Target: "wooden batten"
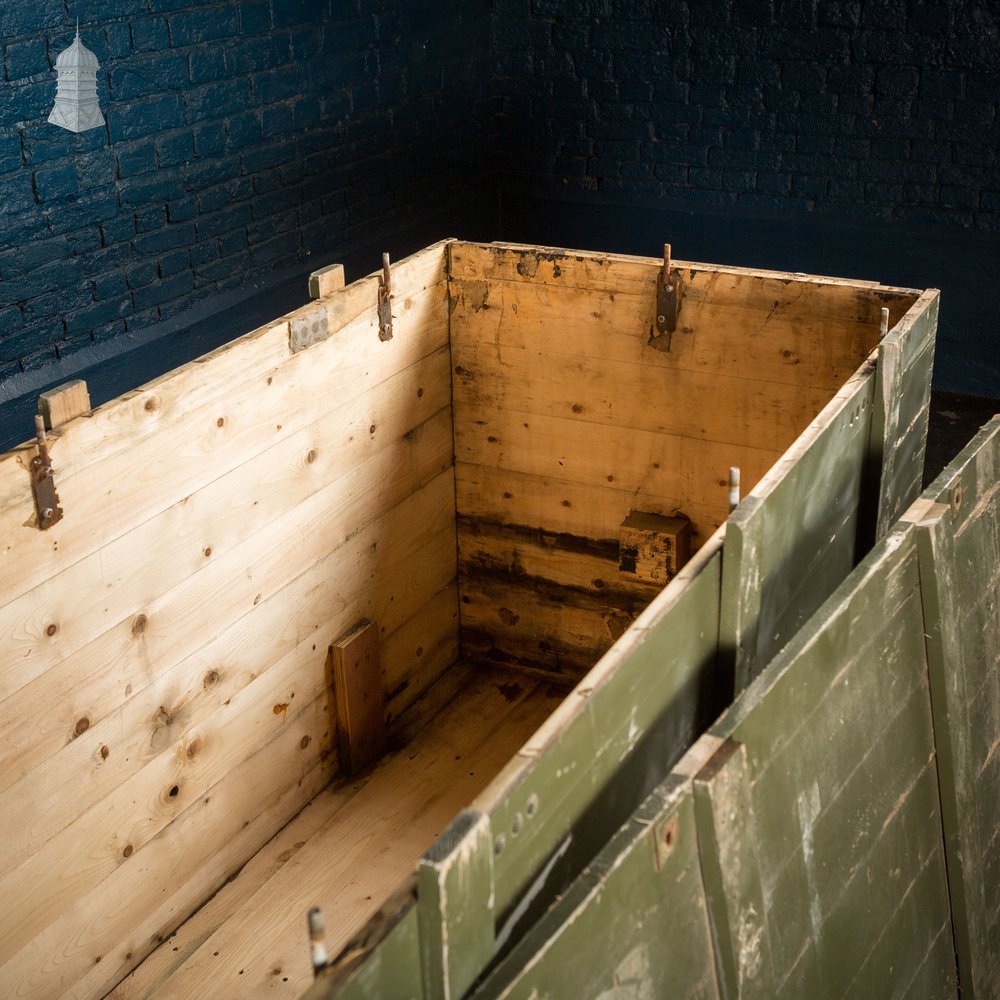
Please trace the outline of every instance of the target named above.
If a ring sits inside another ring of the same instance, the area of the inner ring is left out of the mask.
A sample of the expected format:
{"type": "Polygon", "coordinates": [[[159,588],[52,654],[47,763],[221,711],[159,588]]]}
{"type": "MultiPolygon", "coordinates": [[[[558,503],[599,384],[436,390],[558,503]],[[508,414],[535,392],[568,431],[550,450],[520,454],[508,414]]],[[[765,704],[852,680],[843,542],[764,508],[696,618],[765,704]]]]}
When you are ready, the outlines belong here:
{"type": "Polygon", "coordinates": [[[90,414],[90,398],[86,382],[82,380],[74,380],[40,394],[38,402],[38,412],[44,419],[46,429],[51,430],[64,424],[75,417],[90,414]]]}
{"type": "Polygon", "coordinates": [[[380,756],[386,744],[385,713],[385,694],[383,690],[379,654],[379,631],[376,623],[363,619],[344,636],[336,640],[330,648],[331,667],[335,702],[338,755],[341,767],[346,775],[354,775],[380,756]]]}

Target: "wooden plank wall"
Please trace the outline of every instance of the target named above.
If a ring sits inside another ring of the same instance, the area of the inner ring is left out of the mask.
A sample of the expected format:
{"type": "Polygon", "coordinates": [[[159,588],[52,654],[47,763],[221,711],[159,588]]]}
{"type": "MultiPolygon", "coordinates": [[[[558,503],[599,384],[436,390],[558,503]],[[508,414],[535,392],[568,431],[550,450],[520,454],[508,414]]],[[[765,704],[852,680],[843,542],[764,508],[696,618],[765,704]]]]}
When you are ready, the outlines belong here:
{"type": "MultiPolygon", "coordinates": [[[[624,579],[618,569],[618,526],[633,509],[690,516],[698,546],[726,519],[728,467],[742,468],[744,492],[759,480],[878,343],[882,290],[876,285],[681,264],[686,291],[669,353],[649,345],[655,309],[655,280],[661,261],[503,245],[452,244],[450,283],[463,651],[473,659],[511,662],[574,682],[604,653],[656,591],[653,587],[624,579]]],[[[888,296],[895,322],[915,296],[888,296]]]]}
{"type": "Polygon", "coordinates": [[[0,723],[5,737],[0,747],[0,891],[8,902],[0,919],[0,983],[15,996],[102,996],[325,785],[336,768],[327,657],[328,644],[365,616],[378,623],[390,723],[457,657],[456,545],[445,246],[441,243],[393,267],[395,337],[380,343],[375,316],[377,277],[366,278],[69,424],[48,439],[65,518],[48,532],[36,530],[26,467],[31,445],[0,457],[0,723]],[[290,327],[299,322],[329,337],[300,353],[290,353],[290,327]]]}
{"type": "Polygon", "coordinates": [[[750,895],[754,879],[767,909],[758,908],[747,935],[764,941],[755,995],[771,997],[954,997],[954,957],[942,838],[915,532],[904,528],[887,536],[709,733],[745,746],[745,783],[751,815],[741,823],[740,835],[754,845],[754,864],[744,863],[728,872],[750,895]]]}
{"type": "Polygon", "coordinates": [[[904,516],[917,524],[941,796],[962,1000],[994,1000],[1000,996],[1000,781],[1000,587],[1000,418],[995,417],[926,491],[923,501],[904,516]]]}

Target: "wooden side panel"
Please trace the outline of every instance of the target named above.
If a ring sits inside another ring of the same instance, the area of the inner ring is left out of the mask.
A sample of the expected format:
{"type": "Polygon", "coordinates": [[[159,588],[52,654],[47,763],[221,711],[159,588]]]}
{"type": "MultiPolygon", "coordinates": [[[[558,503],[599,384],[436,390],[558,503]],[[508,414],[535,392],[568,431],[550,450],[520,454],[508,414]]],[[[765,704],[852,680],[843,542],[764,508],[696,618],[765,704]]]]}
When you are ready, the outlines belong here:
{"type": "Polygon", "coordinates": [[[393,724],[457,653],[456,537],[444,246],[396,265],[397,337],[388,345],[377,340],[375,281],[358,282],[147,387],[66,424],[50,437],[66,516],[52,531],[38,533],[22,516],[31,504],[20,450],[0,458],[0,714],[6,737],[0,756],[1,890],[13,902],[0,919],[0,981],[22,996],[101,996],[245,862],[329,780],[337,766],[327,647],[361,617],[377,621],[385,718],[393,724]],[[289,323],[323,326],[329,336],[295,355],[289,345],[289,323]]]}
{"type": "Polygon", "coordinates": [[[884,300],[898,319],[915,297],[912,292],[743,271],[682,265],[686,286],[679,329],[668,352],[652,339],[658,261],[582,253],[455,243],[450,248],[450,293],[463,645],[466,654],[482,660],[511,663],[576,681],[638,613],[635,590],[607,554],[624,520],[636,510],[669,517],[680,512],[691,519],[697,547],[726,519],[728,469],[739,465],[747,487],[757,483],[877,344],[879,309],[884,300]],[[558,537],[552,556],[563,567],[557,578],[542,567],[530,580],[516,578],[524,558],[515,537],[529,538],[532,532],[558,537]],[[587,573],[568,579],[562,553],[575,550],[595,557],[587,573]],[[590,623],[565,620],[561,607],[590,608],[590,623]]]}
{"type": "Polygon", "coordinates": [[[713,1000],[719,996],[714,971],[712,941],[699,869],[697,840],[690,784],[670,778],[654,791],[549,912],[511,951],[472,996],[478,1000],[575,997],[583,1000],[623,996],[640,998],[671,997],[680,1000],[713,1000]]]}
{"type": "Polygon", "coordinates": [[[740,691],[751,681],[848,574],[855,563],[874,390],[874,374],[869,363],[838,392],[815,421],[729,517],[726,526],[720,643],[735,671],[735,691],[740,691]]]}
{"type": "Polygon", "coordinates": [[[349,945],[344,952],[313,984],[302,996],[300,1000],[331,1000],[335,997],[345,1000],[423,1000],[424,995],[420,975],[420,956],[418,912],[412,897],[399,910],[386,908],[386,914],[376,935],[367,934],[360,940],[349,945]]]}
{"type": "Polygon", "coordinates": [[[1000,901],[996,889],[1000,863],[1000,619],[996,613],[1000,594],[1000,419],[994,418],[928,489],[921,504],[914,506],[912,518],[917,522],[942,805],[962,997],[993,998],[1000,996],[1000,901]]]}
{"type": "Polygon", "coordinates": [[[954,958],[945,945],[951,930],[942,840],[915,533],[903,528],[890,534],[712,729],[714,736],[744,744],[756,835],[756,865],[739,864],[728,873],[752,895],[758,872],[767,910],[767,932],[773,975],[763,986],[767,997],[911,997],[917,976],[923,997],[955,997],[954,958]]]}
{"type": "Polygon", "coordinates": [[[882,537],[900,515],[920,495],[921,489],[930,399],[931,378],[938,317],[939,292],[929,289],[880,343],[872,431],[872,452],[874,465],[881,470],[878,494],[878,511],[875,537],[882,537]]]}
{"type": "Polygon", "coordinates": [[[491,815],[495,842],[495,885],[498,938],[515,940],[534,911],[530,905],[518,906],[530,885],[533,904],[543,908],[593,856],[652,788],[671,761],[676,760],[725,704],[715,675],[721,559],[716,540],[706,545],[639,618],[636,625],[569,696],[478,801],[476,806],[491,815]]]}

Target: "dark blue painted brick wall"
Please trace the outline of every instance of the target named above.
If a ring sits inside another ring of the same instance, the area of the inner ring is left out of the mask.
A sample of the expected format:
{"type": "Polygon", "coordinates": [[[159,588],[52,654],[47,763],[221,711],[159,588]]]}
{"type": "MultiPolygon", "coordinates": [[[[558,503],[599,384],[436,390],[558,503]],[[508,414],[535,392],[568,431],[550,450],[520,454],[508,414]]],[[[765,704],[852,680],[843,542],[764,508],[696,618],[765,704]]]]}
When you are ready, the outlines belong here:
{"type": "Polygon", "coordinates": [[[988,0],[526,0],[495,0],[493,32],[501,108],[500,124],[506,169],[513,187],[566,193],[652,196],[686,205],[817,213],[871,220],[928,221],[992,231],[1000,229],[1000,5],[988,0]]]}
{"type": "MultiPolygon", "coordinates": [[[[374,245],[422,214],[430,221],[443,196],[468,187],[480,171],[481,106],[489,83],[489,9],[487,0],[396,3],[386,0],[125,0],[5,0],[0,10],[0,378],[40,367],[101,341],[138,331],[178,315],[225,290],[266,281],[268,273],[325,251],[374,245]],[[76,135],[46,123],[56,91],[54,61],[74,37],[68,10],[80,18],[81,39],[99,58],[98,91],[108,127],[76,135]]],[[[448,219],[427,225],[436,235],[446,235],[448,219]]]]}

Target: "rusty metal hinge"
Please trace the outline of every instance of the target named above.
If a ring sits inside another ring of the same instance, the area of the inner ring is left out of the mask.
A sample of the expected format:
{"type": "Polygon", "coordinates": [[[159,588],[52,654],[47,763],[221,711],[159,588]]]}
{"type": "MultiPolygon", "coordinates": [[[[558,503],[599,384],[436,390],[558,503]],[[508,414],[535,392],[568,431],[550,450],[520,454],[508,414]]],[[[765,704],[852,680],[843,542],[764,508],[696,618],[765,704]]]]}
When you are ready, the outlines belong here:
{"type": "Polygon", "coordinates": [[[38,454],[30,461],[30,470],[33,496],[37,515],[37,523],[40,530],[46,530],[62,519],[63,513],[55,487],[53,476],[54,472],[48,450],[43,416],[37,415],[35,421],[38,454]]]}
{"type": "Polygon", "coordinates": [[[671,244],[664,244],[664,264],[657,276],[655,330],[650,332],[649,345],[661,351],[670,351],[672,335],[676,329],[678,317],[684,293],[684,284],[679,272],[671,267],[671,244]]]}
{"type": "Polygon", "coordinates": [[[383,273],[379,281],[378,296],[378,306],[379,340],[385,342],[393,338],[391,302],[392,295],[389,253],[385,252],[382,257],[383,263],[383,273]]]}

